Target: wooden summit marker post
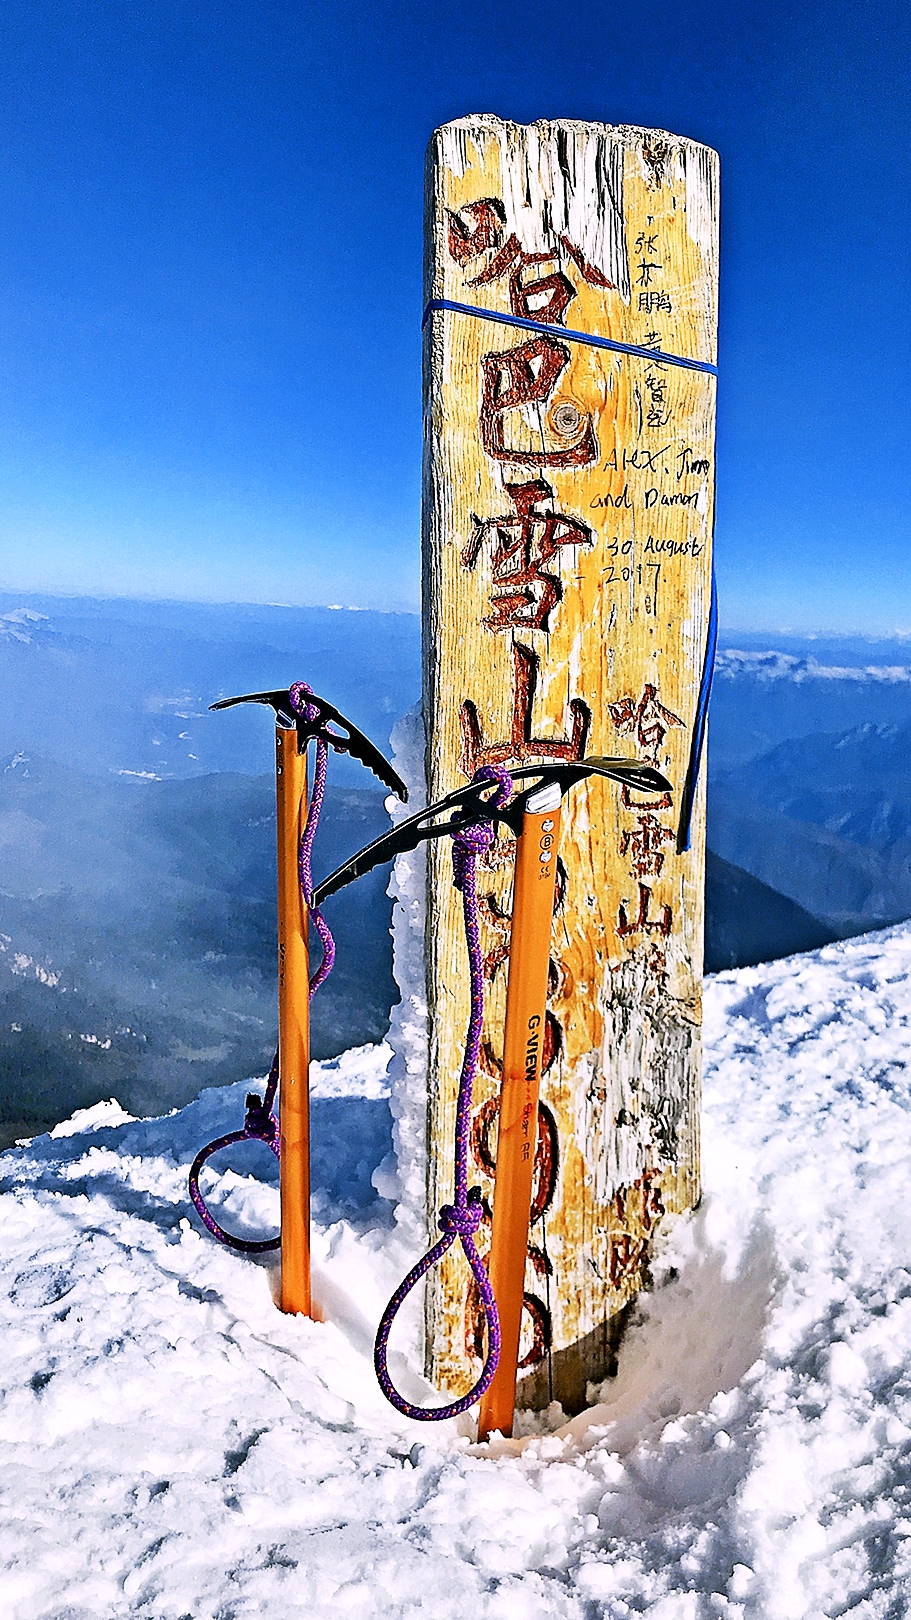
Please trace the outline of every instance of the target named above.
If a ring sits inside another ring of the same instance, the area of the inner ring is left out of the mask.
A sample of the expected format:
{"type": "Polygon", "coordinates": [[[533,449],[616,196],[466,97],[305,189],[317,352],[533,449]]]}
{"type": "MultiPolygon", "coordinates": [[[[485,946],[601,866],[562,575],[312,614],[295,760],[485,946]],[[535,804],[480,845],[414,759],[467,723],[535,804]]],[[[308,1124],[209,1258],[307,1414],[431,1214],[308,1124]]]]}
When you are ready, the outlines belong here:
{"type": "MultiPolygon", "coordinates": [[[[522,1334],[519,1405],[583,1407],[588,1383],[608,1375],[618,1313],[642,1285],[658,1218],[691,1207],[699,1196],[699,1085],[704,864],[704,793],[697,792],[689,851],[677,853],[676,836],[705,654],[711,599],[715,376],[660,356],[715,362],[717,275],[717,156],[703,145],[662,132],[565,121],[519,126],[485,115],[456,121],[435,132],[428,153],[425,364],[424,695],[429,800],[465,782],[481,764],[625,754],[657,766],[674,785],[673,795],[640,795],[593,777],[564,800],[522,1334]],[[564,335],[441,307],[440,300],[564,330],[564,335]],[[586,344],[575,333],[645,349],[641,355],[586,344]]],[[[431,1210],[452,1194],[436,1167],[450,1161],[457,1079],[468,1016],[468,975],[448,847],[429,846],[428,961],[430,1064],[431,1210]]],[[[475,1098],[472,1175],[492,1198],[513,866],[511,836],[501,833],[478,874],[487,999],[483,1056],[489,1094],[475,1098]]],[[[483,1353],[483,1323],[467,1268],[452,1251],[427,1285],[428,1375],[456,1396],[475,1381],[483,1353]]]]}

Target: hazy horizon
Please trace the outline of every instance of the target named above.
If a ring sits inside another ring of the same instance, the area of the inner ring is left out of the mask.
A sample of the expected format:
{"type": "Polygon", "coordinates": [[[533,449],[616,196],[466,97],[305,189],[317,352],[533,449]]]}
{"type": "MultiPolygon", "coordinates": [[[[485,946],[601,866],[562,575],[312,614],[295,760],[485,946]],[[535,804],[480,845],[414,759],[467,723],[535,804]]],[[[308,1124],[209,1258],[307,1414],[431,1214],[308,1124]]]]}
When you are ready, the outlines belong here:
{"type": "MultiPolygon", "coordinates": [[[[89,590],[38,589],[11,585],[0,578],[0,608],[5,608],[7,598],[41,601],[58,601],[68,603],[119,603],[156,606],[269,609],[280,611],[312,611],[370,613],[392,616],[420,617],[420,606],[380,606],[347,602],[287,601],[252,597],[187,595],[89,590]]],[[[857,624],[848,624],[748,623],[725,620],[723,598],[720,604],[720,635],[724,637],[764,635],[810,641],[823,640],[863,640],[872,642],[911,641],[911,629],[900,626],[874,628],[857,624]]]]}

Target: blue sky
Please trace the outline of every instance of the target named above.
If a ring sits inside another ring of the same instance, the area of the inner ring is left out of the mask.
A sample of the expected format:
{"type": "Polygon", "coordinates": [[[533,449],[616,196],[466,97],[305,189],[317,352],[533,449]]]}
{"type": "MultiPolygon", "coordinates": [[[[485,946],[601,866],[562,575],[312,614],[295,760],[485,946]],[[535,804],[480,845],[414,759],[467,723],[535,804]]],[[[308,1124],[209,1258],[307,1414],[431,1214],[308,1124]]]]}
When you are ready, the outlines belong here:
{"type": "Polygon", "coordinates": [[[422,171],[424,145],[435,124],[477,110],[513,118],[568,116],[664,127],[714,145],[722,155],[723,246],[716,544],[723,619],[730,628],[911,630],[908,503],[911,469],[906,326],[909,278],[908,8],[900,4],[602,3],[286,4],[281,0],[128,0],[118,4],[33,1],[6,16],[0,32],[0,544],[0,585],[13,589],[403,608],[418,606],[422,171]]]}

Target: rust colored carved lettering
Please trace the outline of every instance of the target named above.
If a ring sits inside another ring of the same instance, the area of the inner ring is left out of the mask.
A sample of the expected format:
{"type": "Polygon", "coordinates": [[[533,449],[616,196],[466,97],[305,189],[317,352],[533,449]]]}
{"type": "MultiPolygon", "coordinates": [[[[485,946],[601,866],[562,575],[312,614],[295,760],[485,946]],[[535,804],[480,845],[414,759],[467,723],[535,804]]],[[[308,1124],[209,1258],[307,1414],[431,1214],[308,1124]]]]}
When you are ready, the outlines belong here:
{"type": "Polygon", "coordinates": [[[618,1221],[624,1223],[629,1215],[638,1219],[644,1232],[650,1233],[654,1225],[665,1213],[665,1207],[661,1194],[660,1173],[654,1169],[646,1171],[633,1183],[616,1191],[613,1202],[618,1221]]]}
{"type": "Polygon", "coordinates": [[[670,933],[672,925],[672,908],[666,904],[662,906],[660,916],[656,919],[650,919],[649,914],[651,898],[651,890],[641,881],[637,884],[638,892],[638,911],[635,918],[630,920],[625,899],[619,903],[616,932],[619,937],[628,937],[637,933],[655,933],[666,938],[670,933]]]}
{"type": "Polygon", "coordinates": [[[533,1191],[530,1212],[530,1224],[542,1218],[553,1202],[556,1190],[559,1165],[559,1147],[557,1125],[553,1114],[546,1104],[539,1101],[538,1110],[538,1130],[535,1155],[533,1191]]]}
{"type": "Polygon", "coordinates": [[[561,234],[559,238],[560,243],[566,253],[579,270],[586,282],[590,285],[601,288],[615,290],[614,285],[598,268],[587,261],[582,253],[570,240],[566,235],[561,234]]]}
{"type": "MultiPolygon", "coordinates": [[[[564,1037],[562,1027],[553,1012],[549,1008],[545,1014],[545,1025],[542,1039],[541,1068],[542,1075],[547,1074],[564,1050],[564,1037]]],[[[487,1040],[482,1043],[480,1054],[481,1066],[485,1073],[498,1080],[502,1077],[502,1060],[496,1053],[491,1042],[487,1040]]]]}
{"type": "Polygon", "coordinates": [[[544,1302],[532,1293],[525,1292],[523,1296],[524,1310],[531,1319],[532,1333],[532,1343],[528,1351],[518,1362],[518,1368],[522,1369],[536,1365],[544,1358],[550,1347],[552,1339],[550,1311],[544,1302]]]}
{"type": "Polygon", "coordinates": [[[494,893],[481,894],[478,899],[478,909],[480,915],[497,937],[496,943],[484,954],[482,968],[485,981],[489,983],[493,982],[500,967],[508,958],[510,949],[511,917],[503,908],[502,904],[494,893]]]}
{"type": "Polygon", "coordinates": [[[545,1026],[542,1040],[541,1071],[542,1076],[547,1074],[561,1055],[564,1047],[564,1039],[562,1027],[552,1011],[548,1009],[545,1014],[545,1026]]]}
{"type": "Polygon", "coordinates": [[[502,240],[502,228],[505,223],[505,212],[502,202],[495,198],[484,198],[467,204],[458,213],[447,209],[448,223],[448,245],[451,256],[462,266],[482,251],[498,248],[502,240]],[[471,223],[467,226],[461,216],[467,216],[471,223]]]}
{"type": "MultiPolygon", "coordinates": [[[[559,1147],[557,1127],[553,1113],[545,1103],[539,1101],[530,1222],[538,1221],[549,1209],[555,1196],[559,1166],[559,1147]]],[[[470,1144],[473,1160],[487,1177],[494,1180],[496,1168],[496,1158],[491,1145],[491,1136],[499,1111],[498,1098],[488,1098],[478,1109],[472,1122],[470,1144]]]]}
{"type": "Polygon", "coordinates": [[[510,351],[486,354],[481,361],[483,381],[480,417],[481,442],[486,452],[495,460],[544,467],[563,468],[589,465],[597,459],[598,448],[591,416],[584,418],[581,432],[575,444],[548,448],[544,442],[544,432],[539,420],[536,428],[542,440],[542,448],[506,442],[504,416],[519,412],[526,407],[544,407],[549,403],[557,382],[571,359],[570,350],[566,345],[544,334],[538,334],[510,351]]]}
{"type": "MultiPolygon", "coordinates": [[[[509,284],[511,309],[515,315],[553,325],[563,325],[568,306],[577,295],[569,280],[560,270],[526,283],[522,279],[523,265],[519,265],[512,271],[509,284]]],[[[524,262],[529,260],[526,254],[524,262]]]]}
{"type": "Polygon", "coordinates": [[[638,815],[635,830],[625,830],[621,835],[618,848],[621,855],[632,853],[632,873],[639,877],[660,875],[664,864],[665,857],[662,847],[664,843],[673,842],[675,836],[672,830],[662,826],[655,814],[648,812],[638,815]]]}
{"type": "Polygon", "coordinates": [[[634,733],[646,761],[658,765],[660,751],[669,728],[685,726],[683,720],[660,702],[655,685],[645,684],[641,698],[637,701],[631,694],[607,706],[615,729],[621,733],[634,733]]]}
{"type": "MultiPolygon", "coordinates": [[[[457,211],[447,210],[449,254],[463,268],[481,252],[495,250],[495,256],[481,272],[468,279],[468,286],[485,285],[497,280],[515,265],[517,274],[531,265],[559,262],[559,252],[523,252],[518,236],[513,232],[503,244],[503,228],[506,222],[506,212],[501,199],[488,197],[467,204],[457,211]]],[[[615,291],[614,285],[598,267],[592,264],[566,234],[561,233],[558,238],[560,248],[590,286],[615,291]]],[[[576,297],[575,291],[564,276],[571,297],[576,297]]]]}
{"type": "Polygon", "coordinates": [[[658,796],[652,794],[645,798],[636,797],[625,783],[621,788],[620,797],[621,804],[624,809],[633,810],[645,809],[651,811],[658,811],[672,808],[672,792],[666,792],[658,796]]]}
{"type": "Polygon", "coordinates": [[[467,284],[472,287],[487,284],[499,278],[521,255],[521,245],[516,235],[512,234],[484,270],[470,280],[467,284]]]}
{"type": "Polygon", "coordinates": [[[512,763],[517,765],[535,759],[580,759],[584,757],[591,725],[591,711],[582,699],[573,698],[569,705],[572,722],[570,737],[561,739],[535,738],[532,734],[534,698],[540,662],[534,650],[518,642],[513,644],[513,708],[510,739],[487,743],[476,705],[468,698],[462,703],[460,718],[463,743],[460,767],[468,780],[481,765],[512,763]]]}
{"type": "Polygon", "coordinates": [[[530,1243],[528,1246],[527,1257],[535,1273],[536,1277],[546,1279],[554,1275],[554,1270],[552,1262],[542,1249],[530,1243]]]}
{"type": "Polygon", "coordinates": [[[666,1213],[665,1206],[661,1194],[660,1179],[656,1170],[645,1173],[641,1179],[642,1193],[642,1204],[641,1219],[643,1228],[648,1234],[656,1222],[666,1213]]]}
{"type": "MultiPolygon", "coordinates": [[[[483,956],[482,969],[486,983],[492,983],[504,961],[508,960],[510,950],[511,916],[494,892],[478,895],[478,913],[496,936],[496,941],[483,956]]],[[[548,965],[548,1000],[553,999],[561,990],[565,991],[567,980],[566,971],[562,963],[552,957],[548,965]]],[[[562,894],[558,888],[555,894],[554,915],[559,911],[565,891],[565,868],[562,894]]]]}
{"type": "Polygon", "coordinates": [[[495,1176],[496,1160],[490,1144],[491,1133],[499,1112],[499,1102],[497,1098],[487,1098],[477,1111],[472,1122],[470,1138],[470,1145],[473,1158],[478,1167],[492,1180],[495,1176]]]}
{"type": "Polygon", "coordinates": [[[485,541],[493,537],[491,612],[482,622],[493,631],[521,628],[550,629],[550,614],[562,598],[562,583],[544,567],[566,546],[592,545],[594,531],[582,520],[553,510],[554,489],[544,480],[537,479],[505,486],[515,508],[515,513],[484,520],[475,517],[473,532],[462,553],[462,566],[473,570],[485,541]]]}
{"type": "MultiPolygon", "coordinates": [[[[533,1293],[525,1292],[523,1296],[523,1306],[531,1320],[532,1340],[530,1348],[518,1363],[519,1368],[534,1366],[546,1356],[551,1344],[551,1318],[547,1305],[533,1293]]],[[[483,1361],[486,1344],[486,1317],[481,1305],[479,1290],[476,1281],[472,1278],[466,1290],[464,1309],[464,1344],[466,1356],[472,1361],[483,1361]]]]}
{"type": "Polygon", "coordinates": [[[636,1240],[628,1233],[623,1233],[612,1242],[610,1251],[609,1272],[611,1284],[615,1287],[638,1272],[647,1258],[647,1244],[644,1239],[636,1240]]]}
{"type": "MultiPolygon", "coordinates": [[[[556,1190],[559,1164],[558,1132],[555,1119],[547,1104],[539,1103],[530,1224],[541,1219],[553,1203],[556,1190]]],[[[485,1101],[475,1115],[472,1125],[470,1143],[474,1160],[485,1175],[493,1180],[497,1164],[489,1140],[498,1114],[498,1100],[492,1098],[485,1101]]],[[[530,1318],[532,1341],[528,1351],[518,1364],[523,1368],[536,1365],[548,1352],[551,1342],[551,1320],[547,1305],[533,1293],[525,1291],[524,1308],[530,1318]]],[[[467,1286],[464,1309],[464,1342],[466,1354],[474,1360],[482,1360],[485,1346],[485,1319],[476,1282],[473,1277],[467,1286]]],[[[545,1252],[536,1245],[529,1244],[528,1259],[536,1275],[545,1280],[552,1274],[552,1266],[545,1252]]]]}

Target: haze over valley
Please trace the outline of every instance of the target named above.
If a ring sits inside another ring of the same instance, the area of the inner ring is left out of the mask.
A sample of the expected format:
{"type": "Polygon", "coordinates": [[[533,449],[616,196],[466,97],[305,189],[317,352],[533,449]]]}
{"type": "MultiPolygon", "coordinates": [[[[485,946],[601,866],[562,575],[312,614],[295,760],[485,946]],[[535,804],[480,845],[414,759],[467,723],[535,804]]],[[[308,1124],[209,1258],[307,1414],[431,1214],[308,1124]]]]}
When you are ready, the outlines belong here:
{"type": "MultiPolygon", "coordinates": [[[[420,696],[419,619],[411,614],[25,597],[0,596],[0,929],[0,1142],[46,1128],[78,1108],[114,1094],[132,1113],[149,1114],[187,1103],[201,1088],[265,1072],[275,1039],[272,716],[258,705],[213,715],[207,705],[221,696],[309,681],[388,752],[390,727],[420,696]]],[[[712,702],[709,759],[706,965],[709,971],[769,960],[911,916],[911,797],[906,764],[911,737],[911,643],[739,636],[723,639],[712,702]]],[[[313,1048],[317,1059],[383,1036],[396,992],[391,973],[390,908],[383,868],[326,906],[340,948],[335,972],[314,1004],[313,1048]]],[[[319,876],[388,826],[382,787],[356,763],[332,755],[329,796],[315,852],[319,876]]]]}

